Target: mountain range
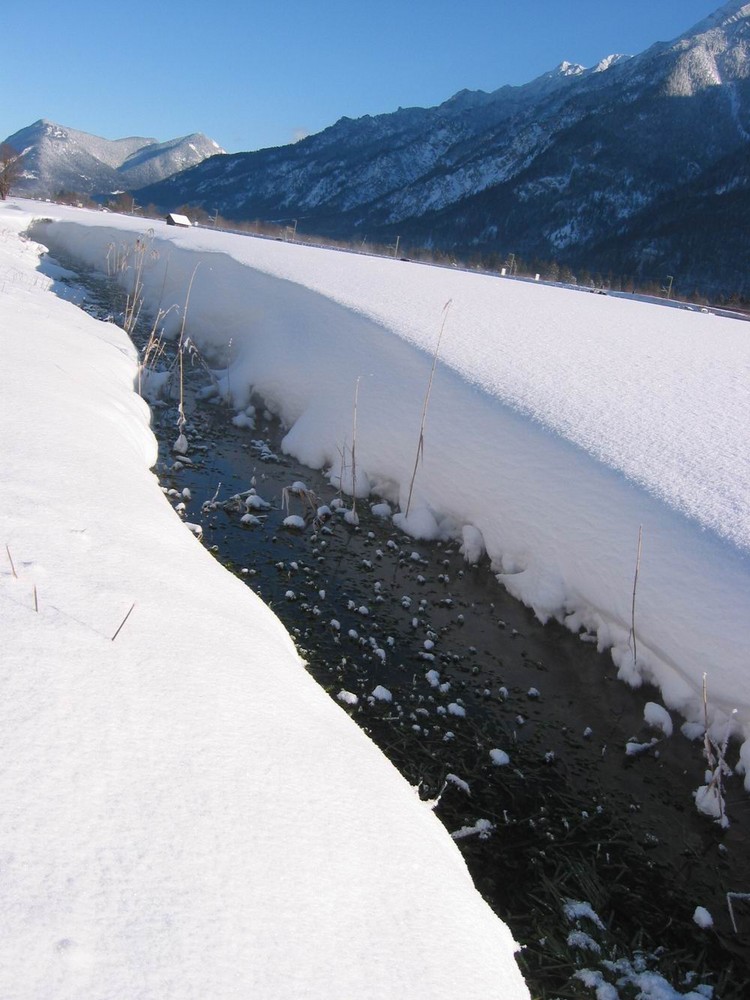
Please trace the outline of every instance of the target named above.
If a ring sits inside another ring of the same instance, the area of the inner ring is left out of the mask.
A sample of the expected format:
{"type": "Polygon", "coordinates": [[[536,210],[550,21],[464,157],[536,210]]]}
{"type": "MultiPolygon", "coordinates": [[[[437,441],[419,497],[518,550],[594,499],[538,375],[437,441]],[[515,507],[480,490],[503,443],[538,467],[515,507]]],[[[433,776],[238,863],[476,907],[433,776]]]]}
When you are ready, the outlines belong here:
{"type": "Polygon", "coordinates": [[[750,297],[750,2],[731,0],[675,40],[656,43],[638,56],[609,55],[590,69],[568,62],[522,86],[504,86],[491,93],[463,90],[435,108],[400,108],[393,113],[341,120],[321,132],[291,145],[228,155],[203,135],[194,135],[164,143],[134,138],[110,142],[41,120],[6,140],[17,149],[26,148],[25,174],[17,193],[52,193],[64,188],[100,195],[123,187],[165,211],[189,204],[236,221],[296,222],[296,232],[347,240],[392,243],[450,253],[516,258],[664,283],[670,276],[678,293],[750,297]]]}
{"type": "Polygon", "coordinates": [[[297,220],[298,231],[356,240],[368,239],[431,247],[457,253],[477,251],[534,258],[662,281],[671,274],[679,290],[750,294],[750,3],[732,0],[672,42],[659,42],[637,56],[610,55],[591,68],[566,62],[524,86],[505,86],[491,93],[464,90],[435,108],[410,108],[354,120],[344,118],[322,132],[288,146],[214,157],[141,191],[138,197],[166,208],[188,203],[236,220],[297,220]]]}
{"type": "Polygon", "coordinates": [[[132,137],[115,140],[109,140],[57,124],[43,118],[10,136],[4,142],[23,155],[21,176],[12,189],[18,194],[33,197],[54,197],[61,191],[101,196],[124,190],[129,191],[162,181],[171,175],[199,163],[206,158],[224,151],[218,144],[201,133],[197,133],[163,142],[152,138],[132,137]]]}

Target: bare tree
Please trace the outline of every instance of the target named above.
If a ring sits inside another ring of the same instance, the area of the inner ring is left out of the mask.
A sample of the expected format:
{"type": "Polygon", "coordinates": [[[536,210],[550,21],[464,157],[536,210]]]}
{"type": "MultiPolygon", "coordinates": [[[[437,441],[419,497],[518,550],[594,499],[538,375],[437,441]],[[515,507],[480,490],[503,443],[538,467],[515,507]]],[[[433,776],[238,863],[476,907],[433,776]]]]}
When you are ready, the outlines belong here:
{"type": "Polygon", "coordinates": [[[20,176],[21,172],[21,155],[7,143],[2,143],[0,146],[0,199],[5,200],[10,192],[12,186],[20,176]]]}

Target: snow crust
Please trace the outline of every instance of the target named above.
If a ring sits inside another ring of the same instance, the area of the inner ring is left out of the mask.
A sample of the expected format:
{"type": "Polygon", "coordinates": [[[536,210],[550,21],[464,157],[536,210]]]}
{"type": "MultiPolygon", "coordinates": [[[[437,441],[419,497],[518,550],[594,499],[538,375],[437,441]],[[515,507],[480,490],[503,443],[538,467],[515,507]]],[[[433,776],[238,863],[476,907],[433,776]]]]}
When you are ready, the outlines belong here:
{"type": "MultiPolygon", "coordinates": [[[[10,202],[0,206],[0,439],[3,443],[0,467],[0,678],[0,869],[4,931],[0,943],[0,994],[9,998],[136,997],[144,1000],[229,998],[453,998],[464,995],[521,1000],[529,995],[514,961],[512,937],[475,891],[459,853],[439,822],[351,720],[307,675],[286,632],[272,613],[208,554],[166,503],[150,467],[157,455],[146,406],[133,392],[136,355],[124,333],[51,294],[38,246],[18,238],[35,208],[10,202]]],[[[106,231],[75,227],[79,236],[108,237],[106,231]]]]}
{"type": "MultiPolygon", "coordinates": [[[[552,616],[597,636],[600,647],[610,647],[622,678],[634,685],[651,680],[661,688],[664,705],[694,722],[702,719],[702,674],[707,673],[712,722],[723,732],[734,708],[736,732],[747,734],[750,720],[747,625],[750,608],[750,465],[745,439],[750,420],[750,338],[745,324],[715,315],[399,261],[201,230],[175,231],[153,224],[154,257],[143,275],[151,306],[181,304],[195,268],[186,330],[205,352],[233,343],[233,363],[224,385],[242,413],[253,389],[290,427],[283,448],[310,465],[330,468],[332,481],[351,485],[340,459],[352,442],[352,402],[358,378],[357,494],[372,490],[400,508],[397,524],[417,537],[459,536],[470,559],[486,551],[504,584],[544,620],[552,616]],[[426,418],[423,460],[417,468],[409,514],[405,515],[433,352],[446,321],[426,418]],[[637,658],[631,633],[632,593],[640,527],[644,538],[636,595],[637,658]]],[[[56,223],[38,227],[39,238],[102,267],[108,245],[124,246],[147,227],[142,221],[54,207],[56,223]]],[[[177,310],[168,317],[176,329],[181,320],[177,310]]]]}

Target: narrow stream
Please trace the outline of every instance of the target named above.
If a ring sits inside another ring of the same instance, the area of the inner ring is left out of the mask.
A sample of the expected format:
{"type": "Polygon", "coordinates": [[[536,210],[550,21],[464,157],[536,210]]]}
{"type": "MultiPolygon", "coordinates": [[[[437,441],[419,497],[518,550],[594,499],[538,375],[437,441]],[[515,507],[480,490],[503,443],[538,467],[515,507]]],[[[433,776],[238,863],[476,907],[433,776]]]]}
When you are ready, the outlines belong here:
{"type": "MultiPolygon", "coordinates": [[[[705,768],[701,745],[676,733],[634,756],[625,753],[628,740],[647,745],[656,734],[644,724],[644,704],[661,700],[655,689],[632,690],[618,680],[610,657],[555,623],[544,626],[498,584],[488,565],[467,566],[456,544],[415,542],[370,508],[378,499],[357,503],[358,526],[344,520],[352,499],[338,495],[321,472],[308,469],[282,453],[284,430],[257,399],[255,427],[237,428],[222,401],[199,399],[209,380],[201,364],[186,368],[187,456],[173,453],[179,415],[174,399],[153,408],[153,427],[161,445],[157,472],[168,500],[221,562],[271,605],[294,639],[309,671],[384,751],[424,799],[440,796],[436,811],[461,848],[477,887],[524,947],[519,962],[536,997],[593,996],[572,974],[603,961],[641,954],[644,967],[656,968],[683,994],[693,981],[713,984],[720,1000],[750,996],[750,903],[735,903],[736,933],[725,902],[727,892],[750,892],[750,798],[735,777],[727,785],[728,830],[699,815],[692,800],[705,768]],[[567,900],[588,901],[606,925],[596,935],[602,955],[571,947],[563,907],[567,900]],[[715,926],[702,930],[692,919],[697,905],[708,908],[715,926]],[[304,518],[304,528],[284,526],[289,513],[304,518]],[[324,504],[332,513],[312,516],[324,504]]],[[[85,308],[99,316],[111,309],[112,287],[84,274],[85,308]]]]}

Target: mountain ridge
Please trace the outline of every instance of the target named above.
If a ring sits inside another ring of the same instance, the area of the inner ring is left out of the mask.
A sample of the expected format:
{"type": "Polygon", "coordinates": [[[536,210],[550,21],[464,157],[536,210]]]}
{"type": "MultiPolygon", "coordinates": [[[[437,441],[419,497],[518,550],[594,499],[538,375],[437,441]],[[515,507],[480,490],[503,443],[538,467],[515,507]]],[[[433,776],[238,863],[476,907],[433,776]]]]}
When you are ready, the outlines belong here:
{"type": "Polygon", "coordinates": [[[750,221],[750,2],[731,0],[672,41],[658,41],[637,55],[608,54],[589,69],[567,60],[521,86],[504,85],[491,92],[462,90],[432,108],[413,107],[354,119],[345,117],[294,144],[232,154],[216,150],[191,165],[179,164],[165,177],[138,186],[138,151],[116,169],[116,182],[134,192],[140,202],[168,211],[187,204],[238,221],[296,222],[297,231],[356,242],[373,241],[436,250],[452,254],[513,255],[601,272],[614,271],[644,280],[673,275],[684,293],[739,294],[750,299],[750,251],[739,230],[750,221]],[[723,246],[735,247],[735,256],[728,258],[723,246]]]}
{"type": "Polygon", "coordinates": [[[23,172],[13,189],[19,194],[40,197],[52,197],[62,189],[90,196],[110,194],[118,190],[139,188],[147,184],[160,182],[175,173],[197,164],[207,157],[223,151],[215,142],[201,133],[197,133],[161,142],[154,138],[134,136],[110,140],[62,125],[44,117],[6,138],[5,142],[23,155],[23,172]]]}
{"type": "Polygon", "coordinates": [[[719,207],[731,178],[724,177],[715,191],[696,192],[696,179],[709,177],[718,163],[731,161],[738,172],[732,201],[743,200],[750,153],[750,3],[731,0],[673,41],[657,42],[640,54],[607,56],[589,69],[568,61],[522,86],[503,86],[492,92],[462,90],[433,108],[409,108],[353,120],[345,118],[291,146],[215,157],[140,192],[139,198],[162,206],[192,204],[236,220],[297,221],[299,230],[342,239],[375,239],[454,252],[510,253],[600,270],[623,266],[639,277],[681,271],[679,284],[750,295],[748,251],[721,273],[696,253],[687,262],[683,250],[692,237],[686,216],[682,233],[677,219],[681,193],[702,218],[710,233],[711,203],[727,225],[732,216],[719,207]],[[655,224],[647,210],[667,206],[674,235],[648,242],[646,234],[655,224]]]}

